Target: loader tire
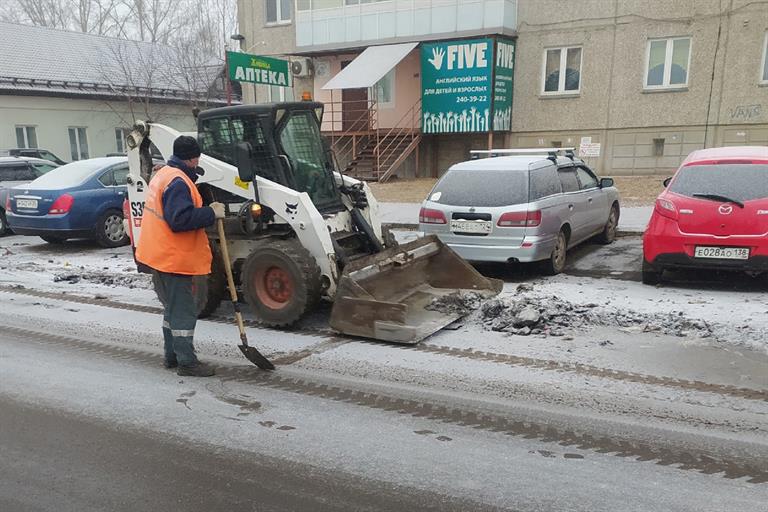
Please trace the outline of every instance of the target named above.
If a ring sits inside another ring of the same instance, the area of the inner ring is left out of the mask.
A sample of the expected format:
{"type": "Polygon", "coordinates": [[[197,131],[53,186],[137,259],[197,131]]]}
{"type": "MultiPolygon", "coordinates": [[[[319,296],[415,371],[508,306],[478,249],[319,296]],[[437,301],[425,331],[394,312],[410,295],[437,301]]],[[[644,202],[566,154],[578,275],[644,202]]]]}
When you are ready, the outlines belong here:
{"type": "Polygon", "coordinates": [[[295,239],[289,240],[270,240],[264,245],[253,250],[244,263],[242,271],[242,290],[253,313],[261,323],[275,327],[290,326],[315,307],[321,296],[321,271],[311,254],[295,239]]]}

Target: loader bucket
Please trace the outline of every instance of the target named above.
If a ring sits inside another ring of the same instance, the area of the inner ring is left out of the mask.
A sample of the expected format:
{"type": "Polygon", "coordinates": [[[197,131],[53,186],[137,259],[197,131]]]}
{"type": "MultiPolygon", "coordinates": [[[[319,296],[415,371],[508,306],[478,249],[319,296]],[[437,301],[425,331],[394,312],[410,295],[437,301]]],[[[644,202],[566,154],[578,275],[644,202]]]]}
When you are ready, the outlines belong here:
{"type": "Polygon", "coordinates": [[[331,328],[345,334],[401,343],[414,344],[463,316],[459,313],[443,312],[427,308],[434,299],[459,292],[475,292],[487,298],[499,295],[503,283],[496,279],[486,278],[434,236],[429,236],[347,264],[340,279],[330,321],[331,328]]]}

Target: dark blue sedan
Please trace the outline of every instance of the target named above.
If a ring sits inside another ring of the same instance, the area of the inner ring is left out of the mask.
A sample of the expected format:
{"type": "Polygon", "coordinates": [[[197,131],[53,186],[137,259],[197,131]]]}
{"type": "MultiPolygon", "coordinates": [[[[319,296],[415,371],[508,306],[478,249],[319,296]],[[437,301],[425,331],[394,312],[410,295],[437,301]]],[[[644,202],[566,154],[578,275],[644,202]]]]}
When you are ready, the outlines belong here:
{"type": "Polygon", "coordinates": [[[115,247],[127,244],[129,240],[123,225],[122,205],[126,189],[126,181],[129,168],[126,157],[109,157],[77,161],[57,168],[25,185],[20,185],[11,189],[6,206],[8,223],[15,233],[22,235],[35,235],[50,243],[60,243],[73,238],[84,238],[95,239],[103,247],[115,247]]]}

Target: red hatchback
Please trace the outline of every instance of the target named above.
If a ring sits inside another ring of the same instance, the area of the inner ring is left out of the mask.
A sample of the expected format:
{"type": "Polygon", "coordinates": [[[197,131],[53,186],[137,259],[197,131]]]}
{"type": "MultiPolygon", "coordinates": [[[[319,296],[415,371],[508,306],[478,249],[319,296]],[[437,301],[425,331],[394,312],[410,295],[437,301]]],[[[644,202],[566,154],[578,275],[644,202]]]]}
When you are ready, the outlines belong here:
{"type": "Polygon", "coordinates": [[[695,151],[688,156],[673,177],[665,182],[666,190],[657,198],[652,216],[643,238],[643,254],[642,280],[646,285],[660,282],[664,269],[677,268],[729,269],[749,271],[768,271],[768,147],[727,147],[695,151]]]}

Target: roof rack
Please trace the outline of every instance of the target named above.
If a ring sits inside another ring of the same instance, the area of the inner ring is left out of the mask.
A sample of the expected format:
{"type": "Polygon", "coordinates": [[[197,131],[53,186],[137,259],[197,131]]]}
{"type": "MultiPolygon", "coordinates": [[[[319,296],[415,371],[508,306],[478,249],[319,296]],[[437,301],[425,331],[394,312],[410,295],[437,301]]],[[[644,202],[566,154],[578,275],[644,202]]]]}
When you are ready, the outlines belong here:
{"type": "Polygon", "coordinates": [[[559,152],[565,152],[565,156],[573,160],[575,156],[574,152],[575,148],[571,147],[564,148],[518,148],[504,149],[482,150],[470,150],[470,160],[481,159],[484,155],[491,158],[500,156],[519,155],[546,155],[548,159],[555,161],[559,152]]]}

